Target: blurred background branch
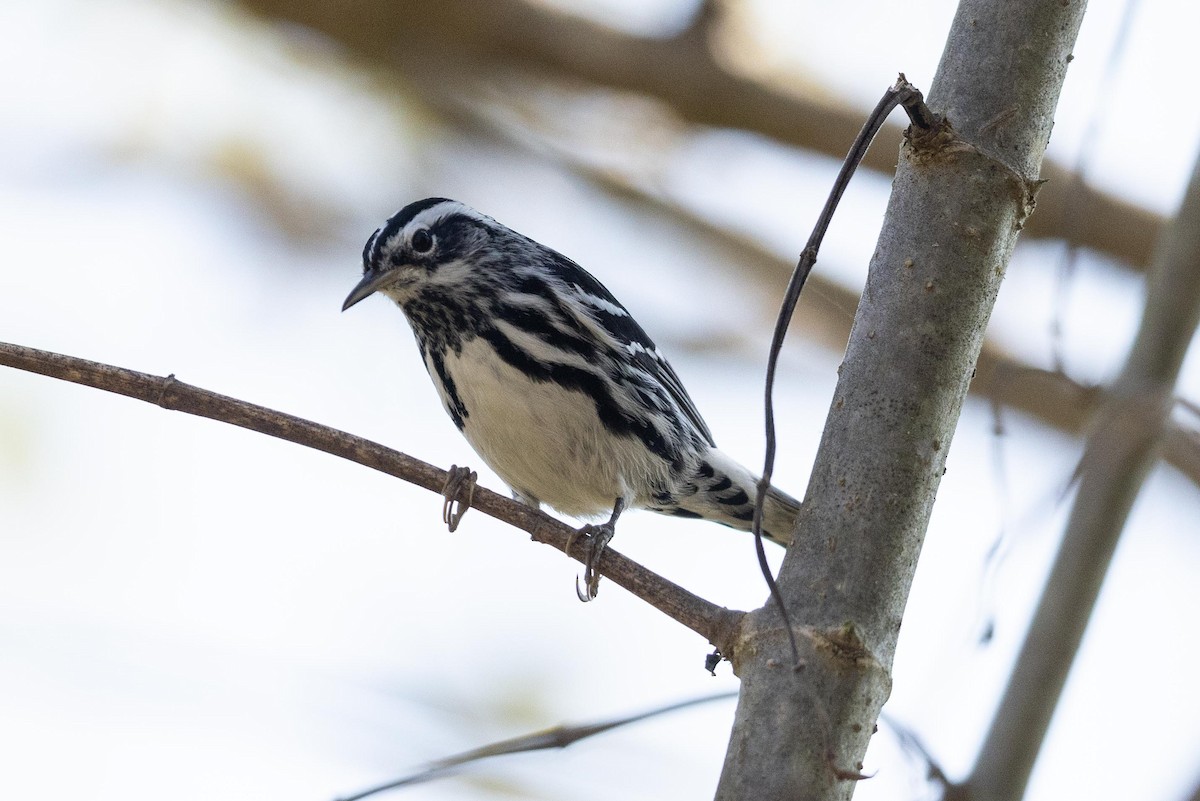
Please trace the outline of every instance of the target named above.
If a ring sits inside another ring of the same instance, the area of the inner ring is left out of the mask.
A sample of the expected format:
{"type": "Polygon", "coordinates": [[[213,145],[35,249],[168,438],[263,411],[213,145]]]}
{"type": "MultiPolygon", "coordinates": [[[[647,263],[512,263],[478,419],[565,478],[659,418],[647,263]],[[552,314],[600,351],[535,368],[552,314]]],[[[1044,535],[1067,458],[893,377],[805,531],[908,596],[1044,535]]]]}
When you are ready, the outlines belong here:
{"type": "MultiPolygon", "coordinates": [[[[748,131],[841,160],[860,127],[864,110],[756,76],[738,62],[737,28],[727,20],[737,6],[722,0],[706,0],[684,28],[670,37],[635,36],[528,0],[404,0],[334,0],[330,2],[289,2],[285,0],[241,0],[242,6],[269,19],[290,21],[323,33],[368,63],[389,65],[410,79],[451,87],[463,81],[493,82],[518,68],[562,84],[625,92],[654,99],[687,124],[748,131]]],[[[1134,269],[1144,269],[1163,221],[1160,216],[1090,187],[1063,166],[1047,160],[1040,176],[1047,181],[1025,235],[1067,240],[1109,254],[1134,269]]],[[[902,125],[891,125],[882,132],[863,166],[891,175],[902,125]]],[[[507,91],[519,97],[524,87],[510,82],[507,91]]],[[[880,75],[880,86],[887,86],[892,76],[880,75]]]]}

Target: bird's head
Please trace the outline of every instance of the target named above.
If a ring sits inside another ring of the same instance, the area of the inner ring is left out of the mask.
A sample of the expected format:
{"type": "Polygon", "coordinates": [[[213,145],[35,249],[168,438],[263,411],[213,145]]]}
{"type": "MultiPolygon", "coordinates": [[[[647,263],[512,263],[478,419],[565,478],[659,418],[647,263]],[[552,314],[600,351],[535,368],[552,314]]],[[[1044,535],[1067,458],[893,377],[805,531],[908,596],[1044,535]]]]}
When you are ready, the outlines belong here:
{"type": "Polygon", "coordinates": [[[381,292],[402,305],[427,290],[442,286],[447,290],[475,283],[478,263],[476,255],[504,229],[490,218],[459,202],[443,198],[428,198],[410,204],[393,216],[371,236],[363,250],[363,277],[343,302],[343,311],[376,292],[381,292]]]}

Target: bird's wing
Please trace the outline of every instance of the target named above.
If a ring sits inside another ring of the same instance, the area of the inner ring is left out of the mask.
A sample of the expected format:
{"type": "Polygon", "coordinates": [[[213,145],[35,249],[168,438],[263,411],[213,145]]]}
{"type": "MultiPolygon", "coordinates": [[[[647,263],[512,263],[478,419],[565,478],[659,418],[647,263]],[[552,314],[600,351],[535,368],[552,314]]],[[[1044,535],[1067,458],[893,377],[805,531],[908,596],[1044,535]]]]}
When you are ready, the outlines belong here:
{"type": "Polygon", "coordinates": [[[555,254],[561,258],[559,274],[591,321],[602,328],[617,346],[625,350],[635,364],[665,389],[670,397],[711,446],[716,447],[710,431],[674,369],[657,348],[655,344],[627,310],[604,285],[578,265],[560,254],[555,254]]]}

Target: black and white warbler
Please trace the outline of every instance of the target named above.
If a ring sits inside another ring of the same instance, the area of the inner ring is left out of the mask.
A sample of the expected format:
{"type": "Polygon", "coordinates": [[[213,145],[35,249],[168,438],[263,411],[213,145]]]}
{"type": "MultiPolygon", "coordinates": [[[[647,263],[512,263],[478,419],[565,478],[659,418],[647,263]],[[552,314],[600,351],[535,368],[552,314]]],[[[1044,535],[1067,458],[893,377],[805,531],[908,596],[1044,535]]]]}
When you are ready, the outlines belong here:
{"type": "MultiPolygon", "coordinates": [[[[751,472],[717,449],[708,428],[672,368],[634,318],[599,281],[573,261],[456,201],[431,197],[406,206],[370,237],[363,251],[363,277],[344,302],[343,311],[378,291],[397,302],[411,325],[430,376],[451,419],[482,459],[511,487],[515,498],[537,508],[542,502],[567,515],[584,519],[609,514],[607,522],[579,530],[594,537],[584,578],[591,596],[597,581],[591,568],[623,510],[636,507],[681,517],[707,519],[746,531],[751,528],[757,480],[751,472]]],[[[790,540],[799,502],[772,487],[765,501],[763,535],[785,546],[790,540]]]]}

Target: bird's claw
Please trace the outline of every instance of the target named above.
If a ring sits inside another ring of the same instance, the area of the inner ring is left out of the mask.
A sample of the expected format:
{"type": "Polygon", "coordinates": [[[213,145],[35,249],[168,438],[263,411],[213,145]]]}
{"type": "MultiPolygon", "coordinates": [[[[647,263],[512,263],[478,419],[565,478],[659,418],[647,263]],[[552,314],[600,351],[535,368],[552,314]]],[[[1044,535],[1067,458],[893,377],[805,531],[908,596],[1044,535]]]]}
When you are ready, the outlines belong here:
{"type": "Polygon", "coordinates": [[[589,586],[586,594],[581,588],[579,576],[577,574],[575,582],[575,587],[577,596],[580,601],[585,603],[589,602],[595,598],[595,589],[589,586]]]}
{"type": "Polygon", "coordinates": [[[580,601],[588,602],[597,597],[600,574],[594,570],[601,555],[614,535],[614,526],[610,523],[594,525],[586,525],[574,532],[568,540],[565,550],[568,555],[576,538],[582,535],[588,536],[587,552],[584,562],[583,585],[585,589],[581,589],[579,577],[576,578],[576,593],[580,601]]]}
{"type": "Polygon", "coordinates": [[[449,470],[447,479],[442,490],[444,500],[442,517],[450,532],[455,532],[462,518],[470,507],[472,502],[477,479],[477,473],[469,468],[452,465],[449,470]]]}

